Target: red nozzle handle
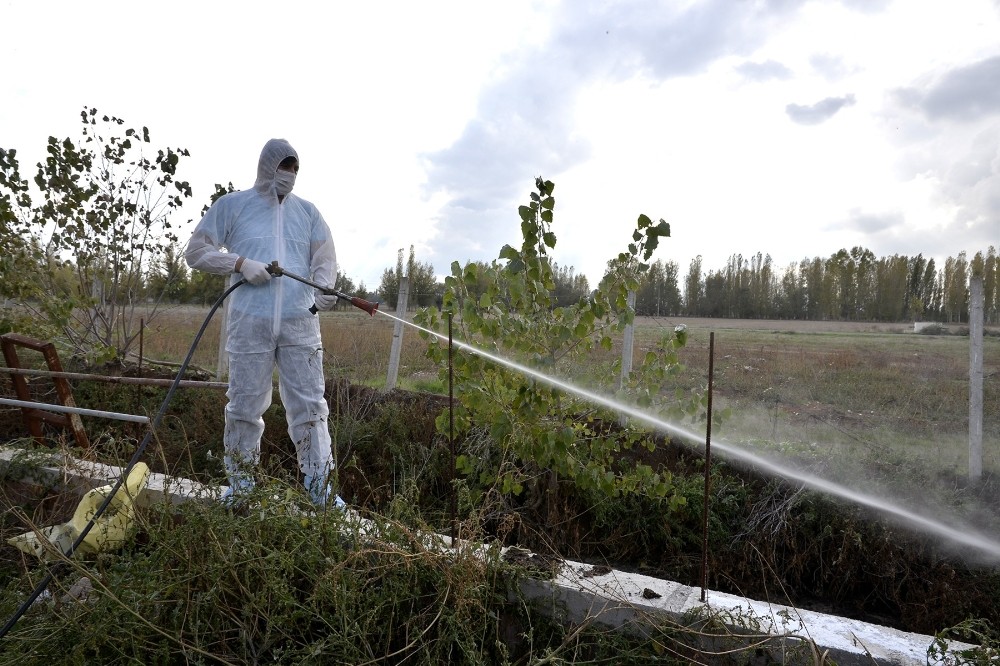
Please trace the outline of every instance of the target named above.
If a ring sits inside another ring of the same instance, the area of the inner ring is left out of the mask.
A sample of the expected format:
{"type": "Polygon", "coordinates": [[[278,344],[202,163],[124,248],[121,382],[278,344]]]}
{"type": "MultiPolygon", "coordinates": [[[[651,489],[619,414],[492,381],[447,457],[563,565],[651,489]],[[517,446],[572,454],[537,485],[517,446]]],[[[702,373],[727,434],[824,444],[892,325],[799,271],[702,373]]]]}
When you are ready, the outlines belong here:
{"type": "Polygon", "coordinates": [[[349,301],[354,306],[365,311],[371,316],[373,316],[378,307],[378,303],[374,303],[358,297],[351,296],[338,292],[334,292],[339,298],[343,298],[349,301]]]}
{"type": "MultiPolygon", "coordinates": [[[[330,292],[342,299],[346,300],[356,307],[363,310],[373,316],[378,307],[378,303],[374,303],[363,299],[345,294],[331,289],[330,292]]],[[[314,304],[308,309],[313,314],[317,314],[318,310],[314,304]]]]}

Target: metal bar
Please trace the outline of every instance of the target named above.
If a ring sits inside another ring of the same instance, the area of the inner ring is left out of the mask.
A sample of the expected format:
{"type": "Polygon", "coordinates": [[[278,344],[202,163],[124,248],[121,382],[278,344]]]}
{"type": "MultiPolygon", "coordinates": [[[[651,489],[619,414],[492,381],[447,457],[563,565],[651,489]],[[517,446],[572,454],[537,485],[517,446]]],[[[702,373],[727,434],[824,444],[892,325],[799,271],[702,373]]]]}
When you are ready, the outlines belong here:
{"type": "MultiPolygon", "coordinates": [[[[62,377],[68,379],[89,380],[110,383],[131,384],[169,387],[174,381],[169,379],[112,376],[67,372],[61,372],[7,367],[9,368],[0,368],[0,373],[5,373],[13,375],[22,375],[46,377],[62,377]]],[[[178,387],[228,389],[228,382],[208,382],[192,380],[180,380],[178,387]]]]}
{"type": "Polygon", "coordinates": [[[39,352],[43,352],[48,343],[42,342],[17,333],[7,333],[2,336],[3,340],[10,343],[18,346],[22,346],[28,349],[39,352]]]}
{"type": "Polygon", "coordinates": [[[448,312],[448,379],[449,401],[449,442],[451,458],[450,471],[451,501],[451,544],[453,548],[457,548],[457,489],[455,481],[456,471],[456,451],[454,435],[454,403],[453,380],[453,312],[448,312]]]}
{"type": "MultiPolygon", "coordinates": [[[[140,317],[140,325],[138,335],[138,356],[136,374],[137,378],[143,378],[144,344],[144,331],[145,325],[144,318],[140,317]]],[[[133,412],[137,413],[142,410],[143,386],[137,384],[133,396],[134,400],[133,407],[133,412]]],[[[138,438],[138,432],[134,435],[138,438]]]]}
{"type": "Polygon", "coordinates": [[[29,409],[81,415],[140,423],[149,423],[150,419],[146,416],[134,415],[111,412],[43,403],[0,398],[0,404],[29,409]]]}
{"type": "MultiPolygon", "coordinates": [[[[66,413],[66,425],[73,433],[75,440],[80,447],[85,449],[89,448],[89,440],[79,414],[73,413],[66,413]]],[[[58,377],[52,378],[61,405],[72,408],[77,408],[70,384],[65,378],[58,377]]],[[[53,343],[45,343],[42,352],[49,371],[59,372],[63,370],[56,348],[53,343]]]]}
{"type": "MultiPolygon", "coordinates": [[[[65,429],[70,427],[68,420],[68,414],[56,413],[48,411],[44,411],[37,409],[25,409],[21,410],[25,416],[37,421],[51,424],[65,429]]],[[[74,416],[79,419],[79,415],[72,415],[74,416]]]]}
{"type": "Polygon", "coordinates": [[[711,451],[710,447],[711,439],[713,387],[714,367],[714,332],[710,332],[708,382],[705,459],[704,505],[703,510],[703,545],[701,579],[701,601],[705,603],[708,572],[708,534],[710,491],[711,451]]]}
{"type": "MultiPolygon", "coordinates": [[[[76,443],[83,449],[89,448],[89,441],[81,420],[78,414],[60,414],[50,411],[42,411],[31,409],[22,409],[22,417],[32,435],[39,444],[44,444],[44,437],[41,425],[42,421],[72,430],[76,443]]],[[[62,368],[54,344],[30,338],[14,333],[7,333],[1,337],[6,364],[12,368],[21,368],[16,348],[20,346],[42,354],[49,371],[61,372],[62,368]]],[[[55,377],[53,381],[60,403],[65,406],[76,407],[70,385],[66,379],[55,377]]],[[[28,402],[32,399],[27,383],[22,376],[11,376],[17,397],[28,402]]]]}
{"type": "Polygon", "coordinates": [[[140,318],[139,342],[139,346],[137,371],[140,378],[142,375],[142,367],[144,352],[144,318],[140,318]]]}
{"type": "MultiPolygon", "coordinates": [[[[19,345],[39,351],[37,342],[29,338],[13,333],[7,333],[0,337],[5,363],[11,368],[20,368],[20,361],[16,347],[19,345]]],[[[41,421],[26,412],[22,412],[22,418],[30,433],[37,443],[44,444],[44,438],[41,421]]],[[[11,380],[17,397],[23,400],[31,400],[31,395],[24,376],[12,375],[11,380]]]]}

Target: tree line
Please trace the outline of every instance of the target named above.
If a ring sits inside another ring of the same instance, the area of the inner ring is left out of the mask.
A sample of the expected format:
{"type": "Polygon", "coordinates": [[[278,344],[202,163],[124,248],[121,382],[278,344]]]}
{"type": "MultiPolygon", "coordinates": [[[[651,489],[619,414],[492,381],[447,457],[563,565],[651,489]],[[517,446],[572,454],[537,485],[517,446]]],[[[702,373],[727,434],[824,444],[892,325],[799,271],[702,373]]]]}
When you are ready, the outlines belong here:
{"type": "MultiPolygon", "coordinates": [[[[123,357],[158,307],[171,303],[212,304],[224,290],[225,277],[188,270],[174,221],[193,197],[191,185],[180,177],[179,165],[189,154],[185,148],[153,145],[148,127],[127,127],[123,120],[86,107],[81,112],[81,139],[49,137],[44,160],[36,165],[31,181],[21,173],[16,149],[0,146],[0,332],[16,330],[47,339],[58,338],[74,352],[95,361],[123,357]]],[[[769,255],[732,255],[724,267],[704,272],[701,257],[694,258],[683,278],[676,262],[659,260],[635,270],[636,314],[658,316],[683,315],[708,317],[961,322],[968,321],[970,276],[984,278],[986,321],[997,324],[1000,314],[997,249],[946,258],[942,267],[922,255],[877,257],[868,249],[856,247],[826,257],[807,258],[776,270],[769,255]]],[[[408,276],[410,307],[440,306],[444,288],[431,264],[417,261],[412,246],[407,260],[400,249],[395,267],[386,268],[375,291],[340,272],[335,286],[341,291],[395,307],[402,276],[408,276]]],[[[543,256],[554,309],[597,297],[629,261],[625,254],[611,260],[596,292],[584,276],[543,256]]],[[[470,276],[487,274],[485,269],[505,260],[503,254],[491,263],[467,262],[470,276]]],[[[478,299],[487,288],[470,278],[467,292],[478,299]]],[[[216,184],[210,203],[235,188],[216,184]]]]}
{"type": "MultiPolygon", "coordinates": [[[[731,255],[724,267],[704,271],[700,255],[692,260],[683,277],[677,262],[656,260],[640,275],[636,294],[635,314],[646,316],[697,316],[701,317],[899,322],[903,321],[968,322],[969,310],[969,283],[972,276],[983,278],[986,322],[1000,324],[1000,262],[992,245],[986,252],[977,252],[970,261],[965,252],[947,258],[940,269],[933,258],[894,255],[879,258],[865,248],[841,249],[827,258],[806,258],[776,270],[770,256],[758,252],[747,260],[740,254],[731,255]]],[[[385,267],[379,286],[371,291],[342,272],[338,276],[337,289],[396,307],[401,277],[409,278],[409,307],[439,306],[445,285],[436,279],[433,264],[417,260],[412,246],[406,261],[400,248],[395,267],[385,267]]],[[[208,304],[216,299],[223,285],[220,277],[189,271],[177,251],[167,251],[150,279],[152,292],[164,291],[175,302],[208,304]]],[[[587,297],[591,291],[586,275],[576,273],[574,267],[552,264],[554,302],[561,307],[587,297]]],[[[478,261],[464,264],[479,269],[473,274],[483,274],[489,263],[478,261]]],[[[474,280],[469,292],[478,294],[474,280]]]]}
{"type": "Polygon", "coordinates": [[[704,272],[701,255],[693,259],[681,283],[677,263],[669,262],[648,272],[637,295],[637,313],[648,315],[680,315],[712,317],[896,322],[903,321],[967,322],[969,315],[969,284],[972,277],[983,278],[985,305],[984,313],[987,323],[1000,323],[1000,265],[995,247],[990,246],[986,252],[977,252],[970,261],[965,251],[945,259],[943,266],[937,266],[933,257],[897,255],[877,257],[870,250],[860,247],[839,250],[827,258],[814,257],[791,263],[782,269],[776,269],[770,256],[759,252],[747,259],[740,254],[732,254],[724,267],[704,272]]]}

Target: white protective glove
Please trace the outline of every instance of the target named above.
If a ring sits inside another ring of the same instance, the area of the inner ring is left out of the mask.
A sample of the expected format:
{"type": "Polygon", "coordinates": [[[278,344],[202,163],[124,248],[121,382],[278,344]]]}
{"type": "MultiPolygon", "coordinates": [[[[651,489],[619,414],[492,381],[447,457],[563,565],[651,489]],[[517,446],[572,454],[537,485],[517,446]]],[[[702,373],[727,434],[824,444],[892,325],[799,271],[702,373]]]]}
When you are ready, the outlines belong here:
{"type": "Polygon", "coordinates": [[[315,303],[317,310],[322,311],[329,311],[334,309],[338,301],[338,297],[333,294],[326,294],[319,290],[316,290],[315,303]]]}
{"type": "Polygon", "coordinates": [[[243,275],[244,279],[252,285],[259,285],[263,284],[271,279],[271,275],[267,270],[266,264],[251,259],[243,258],[239,271],[243,275]]]}

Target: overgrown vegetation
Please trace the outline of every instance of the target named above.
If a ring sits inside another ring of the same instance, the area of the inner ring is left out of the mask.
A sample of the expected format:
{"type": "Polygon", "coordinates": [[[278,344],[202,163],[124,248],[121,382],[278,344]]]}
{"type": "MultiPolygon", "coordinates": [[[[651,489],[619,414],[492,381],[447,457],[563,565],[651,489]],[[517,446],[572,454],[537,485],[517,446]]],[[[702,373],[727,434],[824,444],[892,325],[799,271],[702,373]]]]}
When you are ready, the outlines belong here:
{"type": "MultiPolygon", "coordinates": [[[[59,570],[50,594],[24,617],[3,649],[0,663],[125,663],[138,659],[148,663],[321,663],[342,658],[353,663],[408,658],[411,663],[573,663],[616,658],[618,663],[688,663],[736,642],[700,646],[696,634],[668,625],[640,640],[609,632],[597,622],[581,626],[556,623],[519,598],[514,587],[525,571],[492,555],[465,551],[442,558],[413,530],[448,532],[449,521],[448,452],[433,427],[441,399],[398,392],[388,395],[346,386],[331,389],[344,496],[378,526],[360,534],[338,514],[303,516],[304,496],[294,489],[296,468],[290,444],[276,441],[265,464],[265,477],[252,508],[233,514],[212,503],[149,507],[126,548],[59,570]],[[85,599],[66,596],[86,588],[83,577],[91,583],[85,599]]],[[[719,465],[713,467],[709,551],[710,588],[856,617],[906,629],[997,645],[988,628],[998,622],[994,600],[1000,592],[1000,572],[966,566],[949,553],[866,512],[781,483],[719,465]],[[964,623],[966,617],[982,618],[979,625],[964,623]]],[[[674,491],[688,500],[672,510],[668,499],[634,495],[613,499],[564,481],[557,530],[548,528],[549,511],[478,486],[479,503],[470,502],[477,479],[467,479],[459,489],[460,532],[474,541],[521,544],[543,554],[611,564],[694,585],[699,576],[702,477],[699,459],[662,441],[660,462],[673,472],[674,491]]],[[[65,520],[75,496],[44,489],[21,495],[5,476],[1,536],[65,520]]],[[[4,544],[0,572],[0,613],[6,618],[47,568],[4,544]]],[[[114,460],[128,453],[128,442],[104,438],[100,458],[114,460]]],[[[809,645],[801,644],[785,663],[814,663],[809,645]]],[[[723,618],[708,617],[702,628],[722,631],[723,618]]],[[[205,411],[222,406],[217,393],[200,392],[212,404],[205,411]]],[[[281,413],[269,415],[270,432],[280,432],[281,413]]],[[[739,664],[748,654],[740,650],[730,657],[739,664]]]]}
{"type": "MultiPolygon", "coordinates": [[[[330,663],[409,662],[416,663],[502,663],[506,656],[495,613],[505,604],[507,584],[493,554],[483,558],[471,549],[446,556],[428,550],[413,533],[386,517],[362,535],[339,513],[304,514],[299,506],[305,501],[272,485],[264,488],[245,513],[231,513],[214,504],[191,502],[177,508],[157,504],[147,510],[134,539],[122,551],[61,568],[49,601],[41,604],[5,642],[1,663],[330,663]],[[76,597],[65,597],[76,584],[76,597]]],[[[3,607],[8,613],[21,585],[7,585],[3,607]]]]}
{"type": "MultiPolygon", "coordinates": [[[[4,640],[0,664],[247,663],[310,664],[338,663],[493,664],[589,663],[678,664],[717,656],[736,663],[764,647],[778,647],[779,641],[762,636],[750,640],[732,638],[721,617],[691,618],[692,628],[651,622],[645,637],[611,631],[598,620],[569,626],[538,612],[518,591],[517,583],[524,575],[540,575],[502,558],[499,549],[466,548],[446,553],[410,528],[415,497],[404,492],[393,499],[386,514],[364,525],[339,513],[305,514],[301,508],[305,499],[274,483],[263,486],[245,511],[233,513],[213,503],[190,502],[178,508],[157,503],[141,512],[136,532],[121,550],[87,559],[59,560],[39,568],[26,561],[32,580],[4,581],[0,610],[6,614],[22,599],[28,586],[48,569],[55,577],[47,592],[4,640]],[[719,637],[705,646],[705,635],[719,637]]],[[[794,662],[809,663],[812,648],[798,640],[782,651],[794,662]]]]}
{"type": "MultiPolygon", "coordinates": [[[[610,350],[613,336],[634,320],[634,311],[627,306],[627,292],[635,287],[661,237],[669,236],[669,227],[662,219],[657,225],[644,215],[640,216],[627,251],[620,253],[601,287],[572,305],[555,305],[553,268],[548,252],[555,247],[553,183],[538,178],[530,201],[519,208],[523,241],[519,249],[506,245],[492,266],[452,264],[452,274],[446,279],[442,310],[424,308],[414,320],[429,330],[444,331],[447,317],[457,317],[457,336],[474,347],[517,359],[543,376],[563,377],[598,346],[610,350]]],[[[605,425],[616,417],[547,383],[530,378],[475,353],[461,353],[452,361],[457,402],[454,417],[454,435],[479,441],[481,446],[467,447],[457,462],[459,470],[489,487],[495,482],[500,493],[519,495],[526,490],[534,503],[558,506],[560,479],[568,479],[582,489],[598,489],[609,496],[635,492],[663,497],[671,493],[670,476],[641,463],[625,467],[615,465],[621,453],[645,438],[630,430],[609,430],[605,425]]],[[[686,339],[682,328],[664,337],[658,350],[647,353],[623,383],[622,397],[631,396],[646,408],[678,416],[699,416],[702,394],[680,395],[664,394],[668,378],[679,371],[676,353],[686,339]]],[[[614,395],[621,375],[620,360],[595,370],[590,382],[596,391],[614,395]]],[[[439,365],[442,379],[448,371],[447,345],[423,332],[429,340],[429,356],[439,365]]],[[[447,436],[452,425],[442,414],[437,430],[447,436]]]]}

